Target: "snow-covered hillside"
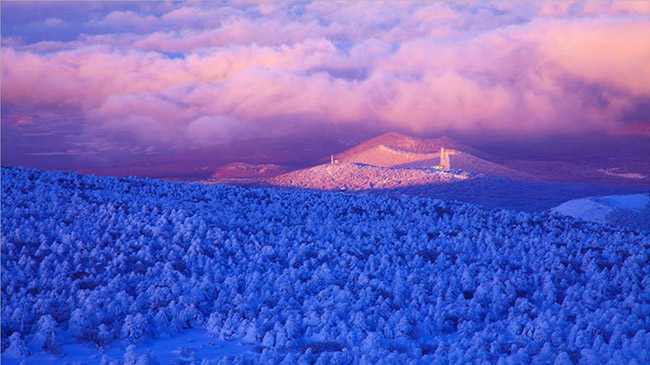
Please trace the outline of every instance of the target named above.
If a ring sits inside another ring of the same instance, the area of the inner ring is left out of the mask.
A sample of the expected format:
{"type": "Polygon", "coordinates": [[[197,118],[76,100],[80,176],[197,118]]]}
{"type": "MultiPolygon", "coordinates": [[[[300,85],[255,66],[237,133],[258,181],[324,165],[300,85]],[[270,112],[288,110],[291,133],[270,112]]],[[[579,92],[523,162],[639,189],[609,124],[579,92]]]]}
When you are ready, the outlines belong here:
{"type": "MultiPolygon", "coordinates": [[[[501,177],[513,179],[534,180],[533,176],[489,161],[459,150],[449,150],[449,157],[452,168],[477,174],[501,177]]],[[[439,163],[439,152],[436,158],[427,160],[425,159],[406,163],[398,167],[423,167],[435,165],[439,163]]]]}
{"type": "Polygon", "coordinates": [[[532,176],[523,173],[489,161],[485,158],[490,158],[487,154],[446,137],[427,139],[417,138],[397,133],[386,133],[336,155],[337,159],[342,162],[362,164],[383,167],[399,167],[403,168],[424,167],[432,167],[440,165],[440,148],[447,148],[452,168],[465,171],[470,173],[521,179],[532,179],[532,176]]]}
{"type": "Polygon", "coordinates": [[[617,195],[593,197],[572,200],[564,203],[552,209],[552,211],[569,216],[595,222],[613,224],[635,229],[642,229],[650,232],[650,195],[644,194],[633,194],[631,195],[617,195]]]}
{"type": "MultiPolygon", "coordinates": [[[[475,176],[497,177],[510,180],[551,183],[556,182],[602,184],[644,188],[648,186],[648,175],[631,172],[639,170],[639,163],[632,166],[603,169],[597,164],[568,162],[559,160],[518,160],[516,154],[501,153],[499,157],[484,152],[448,137],[443,137],[428,139],[419,138],[392,132],[373,138],[332,156],[338,162],[347,166],[358,164],[377,167],[373,173],[369,174],[369,170],[363,170],[363,180],[375,175],[389,175],[399,169],[433,168],[441,164],[440,157],[441,147],[448,153],[451,169],[475,176]]],[[[336,183],[332,182],[331,175],[321,164],[310,168],[290,172],[285,176],[281,175],[265,182],[275,185],[284,186],[307,187],[315,189],[337,189],[342,186],[358,185],[358,181],[347,181],[356,177],[354,169],[340,175],[336,183]]],[[[410,191],[421,190],[418,183],[423,179],[414,179],[417,183],[407,181],[389,183],[390,189],[416,187],[410,191]]],[[[372,181],[372,185],[378,185],[378,181],[372,181]]],[[[433,183],[432,189],[440,188],[433,183]]],[[[414,171],[404,171],[406,175],[414,171]]],[[[436,179],[431,176],[427,179],[436,179]]],[[[369,188],[356,189],[365,190],[369,188]]]]}
{"type": "Polygon", "coordinates": [[[386,133],[336,155],[336,159],[344,163],[357,163],[381,167],[408,168],[430,168],[440,165],[440,148],[445,148],[449,155],[452,169],[464,171],[473,174],[480,174],[519,179],[532,179],[532,176],[523,173],[489,161],[490,156],[471,147],[467,146],[447,137],[443,137],[432,139],[421,139],[397,133],[386,133]]]}
{"type": "Polygon", "coordinates": [[[483,175],[498,176],[516,179],[526,179],[527,175],[476,156],[471,153],[483,156],[481,152],[456,142],[446,137],[431,139],[420,139],[396,133],[388,133],[372,139],[332,157],[336,159],[335,163],[324,164],[290,172],[263,180],[263,183],[275,186],[306,188],[320,190],[345,190],[358,191],[378,189],[394,189],[443,183],[447,183],[482,177],[483,175]],[[442,147],[446,148],[452,169],[443,172],[439,167],[441,163],[440,156],[442,147]]]}
{"type": "Polygon", "coordinates": [[[404,194],[412,196],[427,197],[445,200],[452,200],[475,204],[488,208],[509,209],[518,211],[539,212],[551,209],[569,200],[586,198],[592,196],[641,194],[647,194],[649,188],[645,187],[622,186],[580,183],[562,183],[515,180],[489,176],[456,181],[451,183],[415,185],[387,190],[373,190],[373,194],[400,195],[404,194]]]}
{"type": "Polygon", "coordinates": [[[425,167],[431,167],[439,165],[440,157],[439,149],[437,152],[416,152],[406,149],[388,145],[380,144],[371,149],[363,150],[353,154],[347,154],[345,153],[341,156],[337,156],[338,160],[345,163],[358,163],[382,167],[394,167],[420,161],[429,161],[425,167]]]}
{"type": "Polygon", "coordinates": [[[486,154],[466,145],[460,143],[448,137],[442,137],[430,139],[424,139],[393,132],[390,132],[371,139],[334,156],[341,162],[356,163],[363,163],[386,167],[400,165],[410,162],[417,159],[428,159],[437,155],[442,147],[472,154],[481,158],[485,158],[486,154]],[[400,161],[397,156],[402,156],[400,161]]]}
{"type": "Polygon", "coordinates": [[[317,363],[406,363],[414,359],[426,363],[488,362],[531,363],[650,363],[650,235],[548,213],[533,214],[494,210],[424,198],[379,196],[187,184],[141,179],[98,177],[12,168],[2,168],[2,363],[47,359],[61,363],[75,358],[65,351],[83,348],[90,356],[80,363],[99,362],[104,347],[107,361],[175,363],[317,363]],[[166,353],[148,352],[156,342],[165,344],[166,353]],[[211,334],[202,338],[192,330],[211,334]]]}
{"type": "Polygon", "coordinates": [[[432,168],[405,168],[381,167],[357,163],[341,163],[337,164],[326,164],[292,172],[271,178],[263,180],[267,184],[286,187],[295,187],[322,190],[343,190],[358,191],[374,189],[392,189],[416,185],[423,185],[445,183],[469,179],[474,176],[463,172],[443,171],[432,168]]]}

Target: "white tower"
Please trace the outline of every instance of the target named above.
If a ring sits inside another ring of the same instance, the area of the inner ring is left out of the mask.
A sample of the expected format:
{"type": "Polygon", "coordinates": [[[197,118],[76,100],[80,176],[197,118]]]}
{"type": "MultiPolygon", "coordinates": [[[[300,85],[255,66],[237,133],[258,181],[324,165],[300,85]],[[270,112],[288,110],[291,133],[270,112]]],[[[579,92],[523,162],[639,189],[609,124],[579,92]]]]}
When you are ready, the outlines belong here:
{"type": "Polygon", "coordinates": [[[450,170],[450,166],[449,155],[447,151],[445,151],[444,147],[441,147],[440,154],[440,165],[443,170],[450,170]]]}

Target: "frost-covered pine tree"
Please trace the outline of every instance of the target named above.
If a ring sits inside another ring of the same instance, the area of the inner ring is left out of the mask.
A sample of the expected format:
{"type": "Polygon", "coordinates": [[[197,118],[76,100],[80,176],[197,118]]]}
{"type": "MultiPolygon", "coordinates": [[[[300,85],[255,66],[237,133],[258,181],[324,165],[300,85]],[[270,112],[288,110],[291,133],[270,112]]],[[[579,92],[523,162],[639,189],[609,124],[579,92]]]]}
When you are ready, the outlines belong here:
{"type": "Polygon", "coordinates": [[[70,319],[68,323],[68,328],[71,335],[80,340],[84,340],[91,330],[86,317],[83,311],[79,307],[72,312],[70,319]]]}
{"type": "Polygon", "coordinates": [[[568,360],[568,364],[593,359],[605,363],[648,363],[647,307],[643,297],[650,273],[646,260],[648,235],[551,215],[482,210],[476,206],[409,197],[369,196],[176,184],[144,180],[104,178],[2,168],[2,308],[3,344],[8,350],[20,348],[21,337],[33,351],[57,349],[57,340],[94,341],[104,347],[116,338],[130,340],[193,328],[206,328],[227,341],[240,341],[253,322],[258,328],[249,337],[254,346],[271,345],[262,352],[227,358],[223,363],[299,361],[362,362],[407,362],[418,356],[415,343],[422,348],[422,362],[548,362],[568,360]],[[315,351],[305,356],[300,345],[308,338],[344,347],[341,351],[315,351]],[[437,338],[437,348],[422,345],[426,338],[437,338]],[[405,352],[395,351],[394,345],[403,341],[405,352]],[[377,340],[366,338],[376,330],[377,340]],[[205,209],[207,203],[219,209],[205,209]]]}
{"type": "Polygon", "coordinates": [[[29,356],[30,353],[23,340],[19,332],[14,332],[9,338],[9,347],[5,349],[5,354],[9,356],[16,357],[22,357],[29,356]]]}
{"type": "Polygon", "coordinates": [[[39,319],[38,324],[38,330],[34,337],[34,341],[36,345],[47,352],[58,353],[60,349],[58,340],[57,335],[57,323],[54,319],[50,314],[46,314],[39,319]]]}
{"type": "Polygon", "coordinates": [[[267,331],[263,338],[262,342],[262,346],[269,348],[274,347],[275,343],[275,337],[273,331],[267,331]]]}
{"type": "Polygon", "coordinates": [[[110,343],[111,339],[112,340],[113,336],[109,329],[106,325],[102,323],[98,328],[97,333],[97,341],[100,347],[101,346],[105,346],[110,343]]]}
{"type": "Polygon", "coordinates": [[[212,334],[216,334],[218,335],[223,325],[223,317],[221,313],[219,312],[212,312],[209,317],[206,326],[207,330],[212,334]]]}
{"type": "Polygon", "coordinates": [[[147,322],[145,317],[140,313],[133,315],[130,314],[125,317],[121,332],[123,337],[127,339],[134,340],[140,339],[146,333],[147,329],[147,322]]]}
{"type": "Polygon", "coordinates": [[[123,364],[126,365],[136,365],[138,362],[138,355],[136,352],[136,346],[134,345],[128,345],[126,349],[124,356],[124,359],[123,364]]]}

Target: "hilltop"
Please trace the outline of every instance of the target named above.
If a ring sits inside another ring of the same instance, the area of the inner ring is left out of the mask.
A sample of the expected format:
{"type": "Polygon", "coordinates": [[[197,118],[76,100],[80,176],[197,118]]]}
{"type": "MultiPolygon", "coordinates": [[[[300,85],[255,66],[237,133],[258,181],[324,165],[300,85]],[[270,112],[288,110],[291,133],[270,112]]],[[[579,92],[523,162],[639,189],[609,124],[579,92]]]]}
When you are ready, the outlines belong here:
{"type": "Polygon", "coordinates": [[[359,191],[375,189],[392,189],[416,185],[438,184],[469,179],[473,176],[464,172],[444,171],[433,168],[390,168],[380,167],[359,163],[339,163],[319,165],[311,168],[299,170],[264,180],[268,184],[276,186],[286,186],[322,190],[342,190],[359,191]]]}
{"type": "Polygon", "coordinates": [[[263,181],[269,185],[298,187],[325,190],[341,189],[352,190],[387,189],[402,188],[410,186],[447,183],[481,177],[487,175],[516,179],[525,179],[527,175],[486,160],[490,156],[447,137],[431,139],[421,139],[397,133],[386,133],[333,156],[335,163],[325,164],[286,173],[263,181]],[[444,171],[440,165],[440,154],[443,147],[450,158],[451,170],[444,171]]]}

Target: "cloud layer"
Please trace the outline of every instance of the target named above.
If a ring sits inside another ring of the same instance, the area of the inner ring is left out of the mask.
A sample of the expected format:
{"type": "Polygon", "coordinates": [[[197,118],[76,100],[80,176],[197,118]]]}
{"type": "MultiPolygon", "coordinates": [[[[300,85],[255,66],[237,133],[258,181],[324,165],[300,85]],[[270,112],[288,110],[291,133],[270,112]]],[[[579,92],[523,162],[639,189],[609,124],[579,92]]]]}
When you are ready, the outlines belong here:
{"type": "Polygon", "coordinates": [[[307,132],[316,125],[340,127],[370,126],[379,130],[396,130],[417,134],[498,132],[522,135],[595,132],[647,134],[650,83],[650,4],[644,2],[553,2],[541,3],[367,3],[363,2],[274,4],[185,3],[94,5],[82,23],[68,18],[70,4],[49,4],[47,13],[37,11],[29,23],[44,33],[60,31],[59,39],[26,37],[19,27],[12,27],[12,16],[40,4],[3,5],[2,86],[3,124],[27,119],[14,115],[26,111],[47,115],[62,109],[76,116],[83,133],[127,133],[144,146],[202,147],[249,138],[307,132]]]}

